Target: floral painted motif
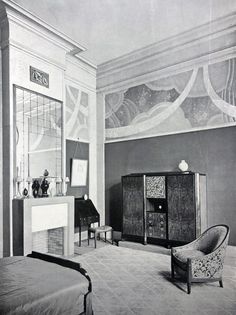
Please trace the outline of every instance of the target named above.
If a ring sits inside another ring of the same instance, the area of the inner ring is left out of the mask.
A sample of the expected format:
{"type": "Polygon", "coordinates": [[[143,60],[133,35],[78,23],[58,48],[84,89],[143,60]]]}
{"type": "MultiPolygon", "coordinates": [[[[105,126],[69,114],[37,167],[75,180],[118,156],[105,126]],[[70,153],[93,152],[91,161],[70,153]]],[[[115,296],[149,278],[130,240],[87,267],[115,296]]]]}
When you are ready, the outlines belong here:
{"type": "Polygon", "coordinates": [[[224,245],[217,250],[212,253],[209,254],[202,258],[198,259],[193,259],[192,262],[192,277],[195,278],[221,278],[223,270],[223,266],[227,244],[225,243],[224,245]]]}

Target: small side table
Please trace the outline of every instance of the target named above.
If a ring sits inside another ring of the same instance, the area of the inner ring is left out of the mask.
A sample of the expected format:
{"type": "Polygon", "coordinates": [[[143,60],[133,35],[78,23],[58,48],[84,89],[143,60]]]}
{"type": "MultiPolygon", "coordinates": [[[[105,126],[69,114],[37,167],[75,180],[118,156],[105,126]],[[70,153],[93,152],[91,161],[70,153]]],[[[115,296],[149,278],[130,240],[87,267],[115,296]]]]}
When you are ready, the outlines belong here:
{"type": "Polygon", "coordinates": [[[88,244],[89,246],[90,234],[90,233],[94,233],[94,244],[96,249],[96,244],[97,236],[101,234],[99,233],[105,233],[105,243],[106,241],[106,234],[107,232],[111,232],[112,245],[113,243],[113,228],[111,226],[106,225],[102,226],[94,227],[89,227],[88,230],[88,244]]]}

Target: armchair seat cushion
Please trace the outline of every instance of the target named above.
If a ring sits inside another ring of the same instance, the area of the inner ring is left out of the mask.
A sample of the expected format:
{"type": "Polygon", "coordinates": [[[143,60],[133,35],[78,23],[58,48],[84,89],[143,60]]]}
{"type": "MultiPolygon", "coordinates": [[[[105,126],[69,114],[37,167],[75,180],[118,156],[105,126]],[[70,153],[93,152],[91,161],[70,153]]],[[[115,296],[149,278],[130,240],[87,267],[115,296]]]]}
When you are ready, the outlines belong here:
{"type": "Polygon", "coordinates": [[[191,259],[200,258],[206,255],[205,254],[205,253],[199,250],[195,249],[189,250],[191,249],[187,249],[185,250],[177,251],[174,253],[174,257],[178,260],[183,263],[187,263],[187,259],[189,258],[191,259]]]}

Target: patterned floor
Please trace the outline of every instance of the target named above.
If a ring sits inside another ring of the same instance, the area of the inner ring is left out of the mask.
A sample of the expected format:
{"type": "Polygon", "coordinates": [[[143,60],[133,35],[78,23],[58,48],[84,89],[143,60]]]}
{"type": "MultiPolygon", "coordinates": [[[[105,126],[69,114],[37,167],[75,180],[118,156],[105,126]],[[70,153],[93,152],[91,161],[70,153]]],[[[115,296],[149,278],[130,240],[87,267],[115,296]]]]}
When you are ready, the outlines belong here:
{"type": "Polygon", "coordinates": [[[173,315],[196,315],[194,314],[224,315],[235,314],[236,310],[236,264],[234,256],[228,256],[225,264],[224,273],[224,289],[220,288],[218,283],[202,284],[193,284],[191,295],[186,294],[186,287],[185,283],[179,281],[172,283],[170,277],[170,256],[167,254],[161,254],[128,248],[106,245],[95,250],[89,249],[81,255],[77,255],[72,259],[79,262],[88,272],[92,280],[94,297],[93,298],[93,303],[95,315],[132,315],[136,314],[141,315],[173,315]]]}

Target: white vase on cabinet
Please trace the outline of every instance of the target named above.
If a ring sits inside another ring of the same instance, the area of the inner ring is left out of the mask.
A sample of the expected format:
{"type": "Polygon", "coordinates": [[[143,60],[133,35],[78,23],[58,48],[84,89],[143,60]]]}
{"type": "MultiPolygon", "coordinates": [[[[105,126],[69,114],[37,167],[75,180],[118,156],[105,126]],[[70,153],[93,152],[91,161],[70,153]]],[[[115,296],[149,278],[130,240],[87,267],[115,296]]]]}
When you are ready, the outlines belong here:
{"type": "Polygon", "coordinates": [[[188,171],[188,164],[185,160],[181,160],[181,161],[178,166],[181,171],[184,172],[188,171]]]}

